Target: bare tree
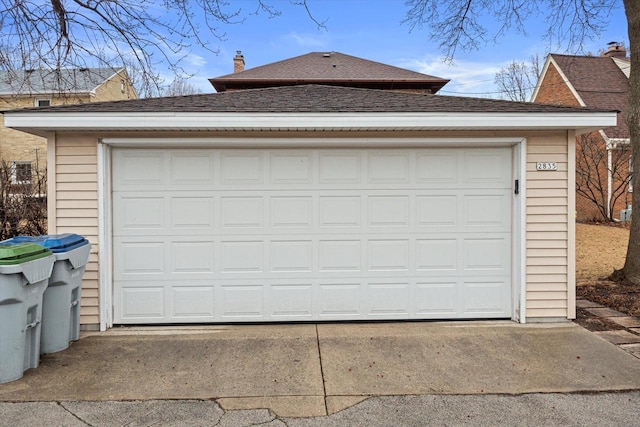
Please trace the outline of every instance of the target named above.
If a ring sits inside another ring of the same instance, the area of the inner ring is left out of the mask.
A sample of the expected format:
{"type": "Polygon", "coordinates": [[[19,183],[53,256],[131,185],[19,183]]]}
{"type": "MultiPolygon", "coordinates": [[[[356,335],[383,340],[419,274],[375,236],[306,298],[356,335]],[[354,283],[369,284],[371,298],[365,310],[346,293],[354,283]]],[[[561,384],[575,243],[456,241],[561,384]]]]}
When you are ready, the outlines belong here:
{"type": "Polygon", "coordinates": [[[537,54],[530,58],[529,62],[523,61],[519,62],[514,60],[504,67],[495,75],[494,82],[501,93],[501,98],[516,101],[529,101],[541,70],[541,57],[537,54]]]}
{"type": "Polygon", "coordinates": [[[176,77],[170,84],[161,90],[161,96],[180,96],[198,94],[202,93],[203,91],[187,81],[185,78],[180,77],[176,77]]]}
{"type": "Polygon", "coordinates": [[[0,241],[20,235],[46,235],[47,229],[46,170],[28,170],[28,176],[20,176],[11,162],[0,160],[0,241]]]}
{"type": "MultiPolygon", "coordinates": [[[[158,65],[168,66],[175,75],[181,75],[183,61],[193,47],[198,46],[217,53],[216,41],[224,40],[225,34],[221,25],[242,23],[249,15],[263,13],[271,17],[280,16],[280,11],[265,0],[254,0],[243,2],[231,2],[222,0],[0,0],[0,69],[9,70],[80,68],[128,63],[135,63],[141,79],[148,85],[161,86],[162,80],[153,70],[158,65]]],[[[291,3],[304,8],[313,22],[321,28],[325,24],[314,18],[305,0],[291,0],[291,3]]]]}
{"type": "MultiPolygon", "coordinates": [[[[405,21],[412,29],[428,28],[430,38],[438,43],[449,60],[453,58],[458,49],[476,49],[482,45],[496,40],[511,30],[526,33],[528,20],[533,17],[544,20],[546,29],[545,37],[551,44],[566,45],[567,50],[580,51],[584,41],[598,35],[608,23],[610,12],[620,4],[620,0],[544,0],[540,1],[520,0],[452,0],[445,2],[434,0],[406,0],[408,9],[405,21]],[[492,25],[499,23],[497,30],[491,31],[485,21],[488,17],[492,25]]],[[[640,164],[640,0],[622,0],[627,20],[630,52],[629,105],[627,121],[630,132],[632,164],[640,164]]],[[[627,280],[640,286],[640,214],[632,215],[629,244],[624,267],[611,276],[617,280],[627,280]]],[[[640,194],[635,190],[632,197],[632,211],[640,213],[640,194]]],[[[633,188],[640,188],[640,174],[635,173],[632,178],[633,188]]]]}
{"type": "Polygon", "coordinates": [[[628,147],[605,147],[605,143],[598,133],[578,136],[576,147],[576,190],[578,194],[590,201],[600,214],[602,218],[610,222],[614,222],[615,207],[618,201],[625,200],[625,207],[629,200],[630,195],[628,190],[631,178],[629,163],[629,152],[628,147]]]}

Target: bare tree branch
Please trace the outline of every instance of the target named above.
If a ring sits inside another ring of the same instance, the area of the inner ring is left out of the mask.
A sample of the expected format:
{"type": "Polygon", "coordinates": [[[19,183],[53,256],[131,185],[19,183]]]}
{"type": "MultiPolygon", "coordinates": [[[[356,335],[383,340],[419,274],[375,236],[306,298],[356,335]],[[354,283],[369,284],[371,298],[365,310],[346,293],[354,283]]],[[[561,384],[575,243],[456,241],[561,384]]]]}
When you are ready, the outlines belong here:
{"type": "MultiPolygon", "coordinates": [[[[221,26],[243,23],[248,15],[265,14],[270,17],[280,16],[279,10],[266,0],[255,0],[243,2],[233,2],[220,0],[0,0],[0,30],[3,36],[0,40],[0,69],[7,70],[77,68],[100,66],[118,66],[124,63],[135,63],[141,77],[147,87],[155,86],[159,91],[163,82],[154,70],[160,65],[167,67],[176,77],[184,75],[183,61],[195,47],[200,47],[217,54],[217,41],[223,41],[226,35],[221,26]]],[[[325,22],[315,18],[306,0],[296,0],[291,3],[304,8],[312,22],[324,29],[325,22]]]]}

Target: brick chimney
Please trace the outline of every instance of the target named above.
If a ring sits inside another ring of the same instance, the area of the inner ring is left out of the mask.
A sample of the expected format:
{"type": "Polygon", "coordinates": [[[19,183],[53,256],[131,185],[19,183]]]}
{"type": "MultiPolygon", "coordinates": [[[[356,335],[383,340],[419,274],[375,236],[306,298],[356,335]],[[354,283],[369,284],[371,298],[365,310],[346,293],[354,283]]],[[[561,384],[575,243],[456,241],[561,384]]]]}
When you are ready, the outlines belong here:
{"type": "Polygon", "coordinates": [[[625,58],[627,53],[626,49],[621,43],[617,42],[612,42],[608,43],[608,47],[609,46],[607,51],[603,53],[602,52],[602,56],[610,57],[625,58]]]}
{"type": "Polygon", "coordinates": [[[235,56],[233,59],[234,69],[234,73],[238,73],[244,71],[245,64],[244,57],[241,51],[237,51],[235,56]]]}

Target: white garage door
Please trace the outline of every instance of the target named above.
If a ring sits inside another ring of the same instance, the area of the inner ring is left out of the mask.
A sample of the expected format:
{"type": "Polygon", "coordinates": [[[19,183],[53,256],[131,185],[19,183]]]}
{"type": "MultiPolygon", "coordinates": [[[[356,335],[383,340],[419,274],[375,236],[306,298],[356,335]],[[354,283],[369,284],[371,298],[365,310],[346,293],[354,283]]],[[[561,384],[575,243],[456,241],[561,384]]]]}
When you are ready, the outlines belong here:
{"type": "Polygon", "coordinates": [[[171,149],[143,150],[119,148],[113,151],[113,228],[114,324],[379,319],[511,318],[511,148],[441,149],[301,149],[297,150],[263,149],[232,150],[216,149],[171,149]]]}

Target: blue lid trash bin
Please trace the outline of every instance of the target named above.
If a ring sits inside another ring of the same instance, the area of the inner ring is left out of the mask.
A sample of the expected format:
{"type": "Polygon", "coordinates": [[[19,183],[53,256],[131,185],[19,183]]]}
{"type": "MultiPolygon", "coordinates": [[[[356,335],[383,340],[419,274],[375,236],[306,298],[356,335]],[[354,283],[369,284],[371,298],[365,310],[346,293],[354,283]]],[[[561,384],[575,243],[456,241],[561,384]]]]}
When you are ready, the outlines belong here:
{"type": "Polygon", "coordinates": [[[40,245],[30,243],[14,244],[0,243],[0,383],[16,380],[22,377],[25,370],[38,367],[40,352],[40,341],[42,314],[42,298],[52,271],[55,258],[51,251],[40,245]]]}
{"type": "Polygon", "coordinates": [[[47,235],[34,237],[28,236],[19,236],[10,240],[14,242],[30,242],[39,244],[52,251],[55,258],[53,270],[43,297],[41,341],[40,346],[40,354],[53,353],[67,349],[71,342],[79,339],[80,325],[80,309],[82,278],[89,259],[91,244],[81,235],[70,233],[55,235],[47,235]]]}

